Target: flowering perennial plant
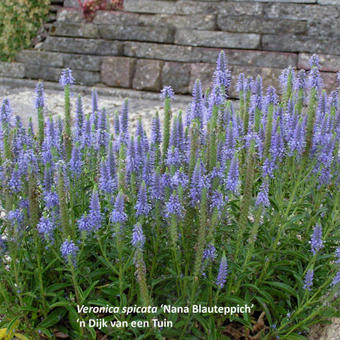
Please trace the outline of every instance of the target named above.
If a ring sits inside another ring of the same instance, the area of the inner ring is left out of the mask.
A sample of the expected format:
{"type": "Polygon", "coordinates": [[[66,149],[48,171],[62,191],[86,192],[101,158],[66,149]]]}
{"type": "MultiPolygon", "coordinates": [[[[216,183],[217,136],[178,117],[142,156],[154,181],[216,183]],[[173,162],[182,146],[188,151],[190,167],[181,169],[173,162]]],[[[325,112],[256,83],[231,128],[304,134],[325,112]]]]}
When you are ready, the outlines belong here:
{"type": "MultiPolygon", "coordinates": [[[[211,88],[204,96],[199,79],[194,85],[192,102],[185,114],[171,110],[175,95],[170,86],[160,93],[165,106],[162,124],[158,112],[152,120],[150,131],[139,121],[135,132],[129,128],[129,105],[126,99],[120,112],[108,112],[100,107],[96,90],[92,94],[92,111],[84,112],[81,96],[77,98],[75,108],[71,107],[70,90],[74,82],[71,70],[63,71],[60,82],[65,94],[65,114],[63,119],[44,116],[44,86],[39,82],[34,99],[39,127],[35,132],[31,123],[25,128],[18,117],[14,117],[8,99],[3,101],[0,112],[0,198],[3,211],[0,228],[0,315],[4,316],[0,324],[6,327],[18,318],[24,330],[34,338],[53,338],[53,332],[61,332],[74,339],[96,339],[96,331],[88,326],[80,328],[78,320],[98,317],[77,314],[77,305],[105,306],[149,305],[158,306],[164,304],[181,307],[199,304],[206,306],[252,305],[251,313],[229,315],[209,314],[167,314],[159,308],[157,317],[170,319],[177,326],[158,328],[102,328],[97,331],[115,339],[154,338],[234,339],[237,333],[248,339],[305,339],[309,326],[339,314],[340,254],[339,242],[340,122],[339,87],[329,95],[322,87],[317,56],[312,56],[310,72],[285,69],[281,77],[282,91],[269,87],[265,92],[260,75],[254,79],[241,74],[238,81],[239,103],[228,100],[231,84],[231,76],[224,53],[220,52],[211,88]]],[[[152,315],[103,315],[108,320],[149,320],[152,315]]]]}

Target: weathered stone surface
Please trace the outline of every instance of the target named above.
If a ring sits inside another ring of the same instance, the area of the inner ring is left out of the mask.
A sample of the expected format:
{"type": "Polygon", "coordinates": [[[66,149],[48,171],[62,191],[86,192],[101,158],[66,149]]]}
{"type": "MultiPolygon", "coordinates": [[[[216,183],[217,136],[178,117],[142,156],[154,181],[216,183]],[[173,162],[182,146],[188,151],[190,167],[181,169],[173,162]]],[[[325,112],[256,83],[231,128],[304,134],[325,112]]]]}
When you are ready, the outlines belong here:
{"type": "Polygon", "coordinates": [[[191,66],[190,64],[181,63],[173,62],[166,62],[163,67],[162,74],[162,87],[170,85],[174,89],[175,93],[187,93],[190,80],[191,66]]]}
{"type": "Polygon", "coordinates": [[[151,26],[143,27],[139,26],[123,25],[99,25],[100,36],[105,39],[116,40],[123,40],[144,41],[165,43],[169,43],[173,42],[174,36],[174,30],[166,27],[158,27],[156,28],[151,26]]]}
{"type": "Polygon", "coordinates": [[[102,64],[101,71],[101,79],[103,83],[110,86],[127,88],[131,88],[133,73],[134,73],[135,59],[131,58],[121,57],[105,57],[102,64]]]}
{"type": "Polygon", "coordinates": [[[189,91],[192,92],[195,83],[198,78],[200,80],[202,85],[202,89],[206,90],[206,89],[211,87],[212,79],[213,74],[216,67],[214,64],[200,63],[194,63],[196,64],[191,64],[191,76],[190,80],[189,91]]]}
{"type": "MultiPolygon", "coordinates": [[[[279,89],[279,82],[278,78],[282,71],[282,69],[265,68],[253,67],[248,67],[232,65],[230,69],[232,73],[232,84],[230,94],[231,98],[237,98],[236,86],[239,74],[243,73],[247,76],[251,76],[254,78],[259,74],[263,79],[263,84],[265,88],[269,86],[273,86],[279,89]]],[[[192,64],[191,71],[191,79],[189,88],[191,92],[196,78],[201,80],[203,89],[205,90],[211,86],[213,74],[215,69],[215,64],[204,64],[201,63],[197,64],[192,64]]]]}
{"type": "Polygon", "coordinates": [[[340,35],[340,6],[321,6],[315,5],[293,4],[269,4],[265,9],[265,15],[270,18],[274,18],[298,20],[308,20],[308,35],[317,37],[321,36],[326,38],[333,37],[339,39],[340,35]]]}
{"type": "MultiPolygon", "coordinates": [[[[317,3],[318,0],[253,0],[254,2],[258,2],[275,3],[292,3],[309,4],[313,4],[317,3]]],[[[250,1],[248,0],[232,0],[235,1],[241,2],[246,1],[250,1]]]]}
{"type": "Polygon", "coordinates": [[[52,52],[48,52],[36,50],[24,50],[19,52],[16,56],[16,61],[18,61],[27,64],[34,64],[46,66],[59,67],[63,67],[63,58],[61,54],[52,52]]]}
{"type": "Polygon", "coordinates": [[[101,69],[102,57],[98,56],[85,55],[67,54],[62,54],[63,62],[64,67],[67,67],[73,70],[79,70],[96,71],[100,71],[101,69]]]}
{"type": "Polygon", "coordinates": [[[219,7],[218,7],[220,3],[215,1],[209,2],[205,2],[189,1],[183,0],[181,1],[177,1],[175,10],[176,14],[186,15],[203,14],[217,14],[219,10],[219,7]]]}
{"type": "MultiPolygon", "coordinates": [[[[26,65],[25,70],[25,76],[26,78],[46,80],[47,81],[53,81],[58,82],[63,68],[57,68],[45,66],[41,66],[32,64],[29,65],[26,65]]],[[[75,79],[77,84],[93,85],[100,82],[100,77],[99,72],[94,72],[79,70],[74,70],[73,75],[75,79]]]]}
{"type": "Polygon", "coordinates": [[[50,34],[53,35],[57,36],[76,37],[83,38],[81,37],[91,38],[95,38],[99,37],[99,33],[98,26],[91,23],[67,23],[63,22],[62,24],[57,24],[52,26],[50,30],[50,34]]]}
{"type": "Polygon", "coordinates": [[[72,53],[92,55],[110,55],[112,56],[119,55],[121,50],[121,43],[114,41],[108,41],[97,39],[66,38],[60,37],[48,37],[42,46],[43,49],[49,51],[55,51],[68,53],[72,53]]]}
{"type": "Polygon", "coordinates": [[[64,0],[64,7],[80,8],[78,0],[64,0]]]}
{"type": "Polygon", "coordinates": [[[260,16],[250,16],[246,15],[242,16],[226,15],[219,15],[217,20],[218,28],[223,31],[232,32],[240,32],[238,33],[247,32],[257,33],[280,34],[284,34],[289,33],[298,34],[307,33],[307,21],[288,20],[274,19],[264,19],[260,16]]]}
{"type": "MultiPolygon", "coordinates": [[[[340,56],[319,54],[320,64],[320,69],[321,71],[332,72],[336,72],[340,71],[340,56]]],[[[306,69],[310,69],[309,60],[312,55],[313,54],[301,53],[300,53],[298,57],[298,68],[306,69]]]]}
{"type": "Polygon", "coordinates": [[[16,63],[0,62],[0,76],[4,77],[13,78],[24,78],[25,74],[25,65],[21,63],[16,63]]]}
{"type": "Polygon", "coordinates": [[[84,21],[83,15],[82,15],[81,11],[77,10],[69,9],[63,9],[59,11],[57,15],[57,21],[60,22],[61,22],[80,23],[84,21]]]}
{"type": "MultiPolygon", "coordinates": [[[[130,43],[128,42],[124,44],[124,55],[132,57],[143,58],[152,58],[164,60],[197,63],[203,62],[208,63],[214,63],[221,49],[185,46],[167,45],[147,43],[130,43]]],[[[297,65],[297,54],[293,53],[283,53],[263,51],[257,51],[230,49],[224,49],[225,52],[228,59],[229,64],[240,65],[248,65],[264,67],[271,67],[284,68],[290,65],[295,66],[297,65]]]]}
{"type": "Polygon", "coordinates": [[[161,83],[161,74],[163,62],[155,60],[137,60],[135,74],[132,85],[134,89],[141,90],[159,91],[161,83]]]}
{"type": "Polygon", "coordinates": [[[131,13],[108,11],[98,11],[93,21],[94,24],[113,25],[133,25],[150,26],[178,28],[187,28],[203,30],[214,30],[215,26],[215,15],[191,15],[189,21],[187,16],[183,15],[152,14],[143,14],[131,13]]]}
{"type": "Polygon", "coordinates": [[[260,35],[256,34],[236,33],[232,33],[218,32],[191,30],[181,29],[176,31],[175,42],[177,44],[183,45],[200,46],[214,47],[229,48],[246,48],[250,49],[254,48],[258,48],[260,41],[260,35]]]}
{"type": "Polygon", "coordinates": [[[175,13],[176,7],[174,3],[165,1],[149,0],[125,0],[124,3],[124,10],[128,12],[147,13],[154,13],[173,14],[175,13]]]}
{"type": "Polygon", "coordinates": [[[338,0],[317,0],[317,2],[321,5],[335,5],[339,6],[340,4],[338,0]]]}
{"type": "Polygon", "coordinates": [[[218,13],[222,15],[249,15],[254,16],[263,15],[264,5],[263,3],[255,2],[232,2],[226,1],[228,2],[223,2],[219,5],[218,9],[219,9],[218,13]]]}
{"type": "Polygon", "coordinates": [[[263,48],[269,50],[273,50],[295,52],[302,52],[323,53],[326,51],[331,54],[340,55],[340,47],[338,38],[328,37],[314,37],[298,35],[263,35],[262,40],[263,48]]]}
{"type": "Polygon", "coordinates": [[[329,92],[335,90],[337,87],[337,74],[335,73],[325,72],[321,72],[321,77],[323,81],[324,88],[329,92]]]}

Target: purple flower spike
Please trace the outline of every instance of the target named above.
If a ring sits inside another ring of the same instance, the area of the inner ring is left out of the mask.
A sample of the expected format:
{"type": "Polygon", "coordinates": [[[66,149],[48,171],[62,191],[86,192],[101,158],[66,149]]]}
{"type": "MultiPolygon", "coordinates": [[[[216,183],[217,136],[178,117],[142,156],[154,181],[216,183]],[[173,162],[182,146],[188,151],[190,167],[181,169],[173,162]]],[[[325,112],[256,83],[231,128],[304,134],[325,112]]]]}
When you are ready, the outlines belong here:
{"type": "Polygon", "coordinates": [[[201,83],[198,79],[195,83],[192,94],[193,100],[192,99],[191,112],[191,120],[195,119],[199,121],[202,127],[204,109],[202,92],[201,83]]]}
{"type": "Polygon", "coordinates": [[[238,194],[239,178],[238,160],[236,154],[234,154],[233,159],[232,159],[228,174],[226,181],[226,188],[231,191],[235,194],[238,194]]]}
{"type": "Polygon", "coordinates": [[[128,217],[127,218],[127,214],[124,211],[124,195],[121,193],[123,192],[119,192],[116,197],[114,208],[111,214],[110,221],[113,223],[122,223],[126,221],[128,217]]]}
{"type": "Polygon", "coordinates": [[[309,269],[306,274],[303,288],[306,290],[310,291],[313,285],[313,279],[314,273],[313,269],[309,269]]]}
{"type": "Polygon", "coordinates": [[[147,196],[146,186],[144,181],[143,181],[140,187],[136,204],[135,208],[136,210],[136,216],[140,216],[142,215],[147,216],[149,213],[151,209],[151,205],[148,203],[147,196]]]}
{"type": "Polygon", "coordinates": [[[219,269],[218,275],[216,281],[216,285],[221,289],[223,288],[226,282],[227,277],[228,273],[228,267],[227,260],[225,254],[223,254],[220,264],[219,269]]]}
{"type": "Polygon", "coordinates": [[[42,82],[38,82],[37,87],[36,85],[35,96],[35,108],[43,108],[44,106],[44,87],[42,82]]]}
{"type": "Polygon", "coordinates": [[[311,250],[314,256],[320,249],[324,248],[323,247],[322,232],[322,226],[319,224],[317,224],[314,228],[310,243],[311,245],[311,250]]]}
{"type": "Polygon", "coordinates": [[[68,85],[73,85],[74,83],[74,78],[73,78],[71,69],[67,68],[63,70],[60,79],[60,83],[62,87],[64,87],[68,85]]]}
{"type": "Polygon", "coordinates": [[[69,263],[70,259],[73,265],[75,265],[76,261],[76,257],[79,250],[79,247],[75,245],[73,241],[67,240],[65,240],[61,246],[60,250],[61,252],[62,257],[64,258],[65,262],[69,263]]]}
{"type": "Polygon", "coordinates": [[[264,207],[268,207],[270,204],[268,196],[269,185],[268,180],[264,180],[262,184],[261,185],[260,190],[257,197],[256,204],[258,206],[260,205],[264,207]]]}
{"type": "Polygon", "coordinates": [[[178,196],[176,192],[173,192],[169,200],[166,205],[166,207],[165,216],[168,218],[174,215],[180,218],[182,218],[184,213],[183,212],[183,208],[178,196]]]}
{"type": "Polygon", "coordinates": [[[165,98],[173,99],[174,97],[174,92],[171,86],[167,86],[163,88],[161,92],[161,99],[164,100],[165,100],[165,98]]]}
{"type": "Polygon", "coordinates": [[[52,241],[53,239],[53,233],[56,228],[55,222],[50,218],[45,217],[41,217],[41,218],[37,226],[38,232],[48,241],[52,241]]]}
{"type": "Polygon", "coordinates": [[[132,242],[133,247],[141,249],[144,247],[145,241],[145,237],[143,232],[142,225],[139,223],[137,223],[134,227],[132,235],[132,242]]]}

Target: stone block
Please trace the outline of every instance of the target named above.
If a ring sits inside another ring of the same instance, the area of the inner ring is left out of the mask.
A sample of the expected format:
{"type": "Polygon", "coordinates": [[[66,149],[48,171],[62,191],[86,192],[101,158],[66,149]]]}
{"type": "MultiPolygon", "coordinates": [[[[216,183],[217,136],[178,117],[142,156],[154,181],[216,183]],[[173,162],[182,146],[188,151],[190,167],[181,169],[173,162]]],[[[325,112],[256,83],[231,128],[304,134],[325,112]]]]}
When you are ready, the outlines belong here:
{"type": "MultiPolygon", "coordinates": [[[[321,71],[332,72],[336,72],[340,71],[340,56],[332,55],[330,55],[318,54],[320,61],[320,69],[321,71]]],[[[306,70],[310,69],[309,60],[312,55],[313,54],[304,53],[300,53],[298,57],[298,68],[306,69],[306,70]]]]}
{"type": "Polygon", "coordinates": [[[262,45],[264,49],[269,50],[299,52],[324,53],[326,50],[329,54],[333,54],[337,55],[340,54],[340,50],[339,39],[331,36],[327,37],[318,37],[298,35],[263,35],[262,40],[262,45]]]}
{"type": "Polygon", "coordinates": [[[121,43],[116,41],[109,41],[98,39],[87,39],[75,38],[53,37],[49,37],[42,43],[42,48],[47,51],[55,51],[60,52],[81,54],[92,55],[104,55],[115,56],[120,54],[121,48],[121,43]]]}
{"type": "Polygon", "coordinates": [[[338,0],[317,0],[318,4],[323,5],[335,5],[340,6],[340,4],[338,0]]]}
{"type": "MultiPolygon", "coordinates": [[[[59,68],[29,64],[31,65],[26,65],[25,70],[25,77],[32,79],[39,79],[47,81],[51,81],[58,82],[63,69],[59,68]]],[[[94,72],[79,70],[74,70],[73,75],[75,79],[76,84],[81,84],[91,86],[96,84],[100,82],[100,77],[99,72],[94,72]]]]}
{"type": "Polygon", "coordinates": [[[67,67],[73,70],[78,70],[95,71],[99,72],[101,69],[102,57],[98,56],[86,55],[66,54],[62,54],[64,67],[67,67]]]}
{"type": "Polygon", "coordinates": [[[78,0],[64,0],[64,7],[75,8],[80,8],[78,0]]]}
{"type": "MultiPolygon", "coordinates": [[[[214,48],[208,48],[160,44],[144,43],[130,43],[128,42],[124,44],[124,55],[139,58],[153,58],[163,60],[196,63],[204,62],[205,63],[214,63],[218,56],[220,49],[214,48]]],[[[224,49],[225,52],[228,59],[229,64],[240,65],[250,65],[264,67],[270,67],[283,68],[297,65],[297,54],[293,53],[284,53],[263,51],[228,49],[224,49]]]]}
{"type": "Polygon", "coordinates": [[[99,36],[98,26],[91,23],[67,23],[63,22],[62,24],[57,24],[52,26],[50,30],[50,34],[56,36],[72,37],[87,38],[98,38],[99,36]]]}
{"type": "Polygon", "coordinates": [[[322,77],[324,87],[327,91],[329,93],[332,91],[336,90],[337,86],[337,73],[323,72],[321,72],[321,79],[322,77]]]}
{"type": "Polygon", "coordinates": [[[213,47],[228,48],[240,48],[255,49],[259,47],[260,41],[260,35],[256,34],[236,33],[217,32],[205,31],[191,30],[181,29],[177,30],[175,38],[175,43],[180,45],[201,46],[213,47]]]}
{"type": "Polygon", "coordinates": [[[192,92],[195,83],[198,78],[201,82],[202,88],[204,91],[209,88],[211,87],[213,74],[215,70],[216,66],[215,64],[201,63],[194,63],[196,64],[191,64],[191,75],[190,80],[189,91],[192,92]]]}
{"type": "Polygon", "coordinates": [[[25,74],[25,66],[24,64],[15,62],[15,63],[4,62],[0,62],[0,75],[1,77],[12,78],[24,78],[25,74]]]}
{"type": "Polygon", "coordinates": [[[219,8],[218,14],[223,15],[232,15],[234,16],[239,15],[243,15],[258,16],[263,15],[264,8],[264,4],[263,3],[250,1],[248,2],[231,2],[227,1],[226,3],[225,1],[220,4],[218,8],[219,8]]]}
{"type": "Polygon", "coordinates": [[[62,10],[58,11],[57,18],[57,22],[78,23],[82,23],[84,20],[82,13],[78,10],[68,9],[60,9],[62,10]]]}
{"type": "Polygon", "coordinates": [[[62,54],[55,52],[48,52],[36,50],[24,50],[19,52],[16,56],[16,60],[23,63],[28,64],[35,64],[44,66],[59,67],[63,67],[63,58],[62,54]]]}
{"type": "Polygon", "coordinates": [[[215,30],[215,15],[192,15],[189,21],[187,16],[183,15],[154,14],[143,14],[109,11],[98,11],[94,19],[93,23],[106,25],[143,26],[172,27],[170,28],[187,28],[203,30],[215,30]]]}
{"type": "Polygon", "coordinates": [[[136,63],[136,68],[134,77],[133,82],[133,88],[138,90],[155,91],[159,91],[161,84],[161,74],[162,70],[163,62],[156,60],[138,60],[136,63]]]}
{"type": "Polygon", "coordinates": [[[145,0],[124,0],[124,10],[128,12],[147,13],[154,13],[171,14],[175,14],[176,7],[175,3],[169,1],[145,0]]]}
{"type": "Polygon", "coordinates": [[[165,27],[157,27],[157,28],[150,26],[143,27],[139,26],[124,25],[98,25],[101,38],[113,40],[123,40],[142,41],[146,41],[164,43],[169,43],[173,42],[174,37],[174,33],[172,29],[165,27]]]}
{"type": "Polygon", "coordinates": [[[303,20],[296,20],[264,19],[260,16],[237,15],[239,16],[229,15],[218,15],[217,24],[219,29],[223,31],[232,32],[240,32],[238,33],[246,32],[257,33],[280,34],[284,34],[288,33],[297,34],[302,34],[307,32],[307,21],[303,20]]]}
{"type": "Polygon", "coordinates": [[[132,84],[132,78],[134,73],[135,59],[131,58],[121,57],[105,57],[103,60],[101,70],[101,79],[103,83],[110,86],[117,87],[130,88],[132,84]]]}
{"type": "Polygon", "coordinates": [[[187,93],[189,88],[190,77],[191,69],[191,65],[187,63],[169,62],[165,62],[163,67],[162,74],[162,87],[171,85],[175,92],[176,93],[187,93]]]}
{"type": "MultiPolygon", "coordinates": [[[[253,0],[254,2],[258,2],[275,3],[289,3],[306,4],[313,4],[317,3],[317,0],[253,0]]],[[[248,0],[232,0],[234,1],[241,2],[246,1],[250,1],[248,0]]]]}
{"type": "Polygon", "coordinates": [[[219,5],[220,3],[215,1],[209,2],[188,1],[184,0],[179,0],[181,1],[177,1],[175,11],[176,14],[185,15],[206,14],[217,14],[219,10],[219,5]]]}

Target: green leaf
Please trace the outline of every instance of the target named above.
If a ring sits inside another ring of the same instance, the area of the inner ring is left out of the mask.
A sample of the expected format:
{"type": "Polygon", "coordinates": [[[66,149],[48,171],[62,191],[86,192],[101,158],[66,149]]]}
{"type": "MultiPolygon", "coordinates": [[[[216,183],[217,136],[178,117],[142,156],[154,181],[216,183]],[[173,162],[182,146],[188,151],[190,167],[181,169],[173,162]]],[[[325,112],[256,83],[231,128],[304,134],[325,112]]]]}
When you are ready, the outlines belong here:
{"type": "Polygon", "coordinates": [[[66,313],[66,310],[62,308],[58,308],[54,310],[36,327],[39,328],[49,328],[52,326],[56,325],[63,317],[66,313]]]}

